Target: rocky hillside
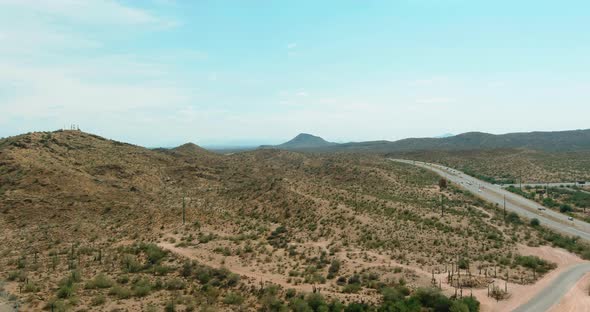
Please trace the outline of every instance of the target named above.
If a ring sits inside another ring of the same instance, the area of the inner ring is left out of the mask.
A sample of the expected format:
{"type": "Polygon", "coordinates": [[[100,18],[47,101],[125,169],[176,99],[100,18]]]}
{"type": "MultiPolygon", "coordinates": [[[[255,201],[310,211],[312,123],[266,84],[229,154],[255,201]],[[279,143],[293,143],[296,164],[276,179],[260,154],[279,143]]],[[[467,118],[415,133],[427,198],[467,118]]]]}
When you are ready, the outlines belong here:
{"type": "Polygon", "coordinates": [[[171,150],[154,150],[110,140],[77,130],[27,134],[0,140],[0,232],[4,240],[0,247],[0,279],[6,280],[6,286],[28,309],[83,310],[187,310],[204,307],[214,310],[272,311],[274,306],[293,306],[318,288],[326,299],[349,303],[381,304],[381,292],[395,289],[404,293],[393,302],[400,305],[420,288],[431,285],[433,271],[439,272],[435,278],[442,284],[460,271],[463,278],[450,283],[482,284],[492,266],[502,275],[509,270],[513,283],[529,283],[551,269],[550,263],[543,263],[543,271],[532,272],[523,266],[514,237],[520,242],[535,245],[545,242],[545,235],[517,219],[508,225],[503,222],[500,211],[464,194],[456,188],[439,189],[437,176],[416,167],[394,163],[378,156],[344,154],[314,155],[270,149],[227,155],[208,153],[193,145],[187,145],[171,150]],[[441,215],[440,198],[445,206],[441,215]]]}
{"type": "MultiPolygon", "coordinates": [[[[533,150],[555,152],[590,151],[590,129],[583,130],[544,132],[512,133],[497,135],[479,132],[470,132],[448,137],[436,138],[411,138],[395,141],[374,141],[312,146],[305,148],[305,150],[317,152],[358,152],[381,153],[393,153],[417,151],[436,151],[473,150],[508,148],[525,148],[533,150]]],[[[280,144],[277,148],[289,149],[280,144]]]]}

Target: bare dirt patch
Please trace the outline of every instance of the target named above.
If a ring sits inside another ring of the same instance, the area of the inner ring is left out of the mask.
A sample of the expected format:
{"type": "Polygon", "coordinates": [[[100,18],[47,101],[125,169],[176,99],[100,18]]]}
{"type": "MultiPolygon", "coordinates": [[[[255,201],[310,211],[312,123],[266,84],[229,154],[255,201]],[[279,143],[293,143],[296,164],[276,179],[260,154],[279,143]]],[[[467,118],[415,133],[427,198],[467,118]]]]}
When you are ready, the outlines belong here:
{"type": "MultiPolygon", "coordinates": [[[[473,293],[481,303],[481,312],[493,312],[510,311],[527,302],[547,286],[558,276],[572,266],[576,264],[586,262],[577,256],[562,249],[546,246],[536,247],[520,246],[519,251],[524,255],[534,255],[557,264],[557,268],[544,276],[534,284],[530,285],[520,285],[512,283],[507,283],[508,291],[511,295],[509,299],[502,301],[497,301],[487,296],[487,289],[479,290],[474,290],[473,293]]],[[[497,285],[504,286],[504,282],[500,280],[496,280],[497,285]]],[[[569,311],[567,310],[553,310],[556,311],[569,311]]],[[[571,306],[573,303],[565,303],[571,306]]],[[[577,310],[568,310],[571,311],[579,311],[577,310]]]]}

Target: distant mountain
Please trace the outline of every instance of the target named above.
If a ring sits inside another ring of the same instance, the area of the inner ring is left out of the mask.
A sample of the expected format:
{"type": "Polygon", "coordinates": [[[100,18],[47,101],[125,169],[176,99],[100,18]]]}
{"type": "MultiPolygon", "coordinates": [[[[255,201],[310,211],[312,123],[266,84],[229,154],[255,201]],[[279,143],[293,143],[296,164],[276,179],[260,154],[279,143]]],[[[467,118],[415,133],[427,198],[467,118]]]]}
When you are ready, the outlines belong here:
{"type": "Polygon", "coordinates": [[[375,141],[346,143],[342,144],[328,143],[329,145],[319,143],[309,144],[304,148],[296,148],[297,144],[290,143],[295,140],[274,147],[281,149],[303,149],[318,152],[357,152],[390,153],[429,150],[463,150],[509,148],[524,148],[543,151],[575,151],[590,150],[590,129],[579,130],[548,132],[537,132],[513,133],[497,135],[479,132],[470,132],[443,138],[411,138],[394,141],[375,141]]]}
{"type": "Polygon", "coordinates": [[[301,133],[291,140],[285,143],[278,145],[270,146],[272,145],[264,145],[260,148],[274,148],[286,150],[302,150],[317,149],[321,149],[338,145],[337,143],[329,142],[320,137],[305,133],[301,133]]]}
{"type": "Polygon", "coordinates": [[[456,135],[450,133],[446,133],[438,136],[433,137],[435,138],[446,138],[451,137],[456,135]]]}
{"type": "Polygon", "coordinates": [[[190,142],[171,149],[170,151],[177,154],[188,155],[210,154],[211,153],[207,150],[193,143],[190,143],[190,142]]]}

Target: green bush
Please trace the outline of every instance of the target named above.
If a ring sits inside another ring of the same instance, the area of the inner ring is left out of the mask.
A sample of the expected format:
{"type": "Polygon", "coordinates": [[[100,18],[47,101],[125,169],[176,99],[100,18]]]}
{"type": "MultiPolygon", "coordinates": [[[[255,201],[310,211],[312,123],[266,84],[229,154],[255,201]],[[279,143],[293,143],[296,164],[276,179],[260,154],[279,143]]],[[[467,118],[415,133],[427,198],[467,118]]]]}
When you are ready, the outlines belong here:
{"type": "Polygon", "coordinates": [[[93,306],[98,306],[102,305],[106,303],[106,298],[104,295],[100,294],[92,298],[90,304],[93,306]]]}
{"type": "Polygon", "coordinates": [[[328,273],[327,278],[329,279],[333,279],[336,275],[340,269],[341,265],[340,261],[338,260],[333,260],[328,270],[328,273]]]}
{"type": "Polygon", "coordinates": [[[88,281],[85,286],[86,289],[103,289],[112,287],[114,283],[112,280],[103,273],[99,273],[99,274],[95,276],[92,280],[88,281]]]}
{"type": "Polygon", "coordinates": [[[123,257],[122,264],[122,270],[128,273],[137,273],[141,271],[142,269],[142,265],[136,260],[134,256],[130,255],[126,255],[123,257]]]}
{"type": "Polygon", "coordinates": [[[119,299],[127,299],[131,297],[132,295],[132,291],[128,288],[117,285],[118,286],[114,286],[109,292],[109,296],[110,295],[117,297],[119,299]]]}
{"type": "Polygon", "coordinates": [[[148,296],[152,289],[152,286],[148,279],[143,278],[138,280],[137,280],[132,287],[132,290],[133,296],[138,297],[143,297],[148,296]]]}
{"type": "Polygon", "coordinates": [[[185,288],[186,287],[185,283],[182,279],[178,278],[174,278],[169,280],[168,280],[165,285],[165,288],[169,290],[180,290],[185,288]]]}
{"type": "Polygon", "coordinates": [[[223,302],[224,304],[233,305],[238,305],[243,303],[244,299],[240,294],[233,292],[228,292],[226,296],[224,297],[223,302]]]}

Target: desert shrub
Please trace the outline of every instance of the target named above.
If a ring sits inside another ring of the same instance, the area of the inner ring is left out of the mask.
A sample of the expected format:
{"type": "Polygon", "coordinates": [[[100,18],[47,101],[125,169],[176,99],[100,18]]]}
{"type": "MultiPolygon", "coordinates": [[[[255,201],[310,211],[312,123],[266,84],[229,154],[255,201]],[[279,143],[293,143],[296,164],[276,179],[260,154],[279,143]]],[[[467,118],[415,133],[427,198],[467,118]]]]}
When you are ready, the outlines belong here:
{"type": "Polygon", "coordinates": [[[165,306],[164,311],[167,312],[175,312],[176,310],[176,306],[174,302],[172,301],[170,302],[168,302],[165,306]]]}
{"type": "Polygon", "coordinates": [[[174,270],[174,268],[160,264],[157,264],[153,266],[151,271],[156,275],[162,276],[167,274],[174,270]]]}
{"type": "Polygon", "coordinates": [[[10,281],[18,281],[22,282],[25,281],[26,277],[26,274],[24,270],[18,270],[16,271],[12,271],[8,273],[7,280],[10,281]]]}
{"type": "Polygon", "coordinates": [[[313,294],[308,294],[305,298],[306,301],[309,307],[314,311],[328,311],[328,306],[326,302],[322,296],[320,294],[316,293],[311,293],[313,294]]]}
{"type": "Polygon", "coordinates": [[[185,288],[186,287],[185,283],[182,279],[178,278],[174,278],[169,280],[168,280],[165,285],[165,288],[169,290],[180,290],[185,288]]]}
{"type": "Polygon", "coordinates": [[[239,283],[240,279],[240,277],[238,274],[230,273],[226,280],[226,286],[230,287],[234,287],[235,286],[239,283]]]}
{"type": "Polygon", "coordinates": [[[40,287],[37,283],[31,282],[25,284],[22,290],[22,292],[27,293],[34,293],[39,292],[41,288],[40,287]]]}
{"type": "Polygon", "coordinates": [[[184,277],[188,277],[192,275],[193,271],[193,266],[191,262],[189,261],[185,261],[182,266],[180,274],[184,277]]]}
{"type": "Polygon", "coordinates": [[[86,289],[100,289],[109,288],[113,286],[114,282],[108,277],[103,273],[99,273],[99,274],[95,276],[92,280],[88,281],[85,286],[86,289]]]}
{"type": "Polygon", "coordinates": [[[520,219],[519,215],[514,212],[509,212],[506,218],[507,222],[515,224],[522,224],[522,220],[520,219]]]}
{"type": "Polygon", "coordinates": [[[56,296],[63,299],[72,297],[75,291],[74,286],[75,285],[68,280],[66,280],[61,283],[60,283],[56,296]]]}
{"type": "Polygon", "coordinates": [[[128,288],[118,285],[110,289],[109,294],[109,295],[117,297],[119,299],[127,299],[131,297],[132,295],[132,291],[128,288]]]}
{"type": "Polygon", "coordinates": [[[329,279],[333,279],[336,275],[340,269],[341,265],[340,261],[338,260],[333,260],[328,270],[328,273],[327,278],[329,279]]]}
{"type": "Polygon", "coordinates": [[[546,261],[536,256],[517,256],[514,260],[514,264],[528,268],[540,273],[544,273],[554,268],[555,268],[555,264],[546,261]]]}
{"type": "Polygon", "coordinates": [[[267,239],[268,243],[272,246],[276,248],[286,248],[288,243],[287,232],[287,231],[286,227],[281,225],[274,230],[267,239]]]}
{"type": "Polygon", "coordinates": [[[453,301],[449,310],[451,312],[470,312],[469,309],[469,307],[464,303],[460,301],[453,301]]]}
{"type": "Polygon", "coordinates": [[[472,297],[464,297],[464,298],[457,300],[460,302],[464,304],[468,307],[468,311],[471,312],[478,312],[480,309],[480,304],[478,300],[472,297]]]}
{"type": "Polygon", "coordinates": [[[144,244],[142,245],[141,246],[141,250],[144,251],[150,264],[156,264],[166,257],[167,253],[167,252],[158,246],[154,244],[144,244]]]}
{"type": "Polygon", "coordinates": [[[125,275],[119,275],[121,276],[117,277],[117,282],[121,284],[127,284],[129,281],[129,276],[124,274],[125,275]]]}
{"type": "Polygon", "coordinates": [[[361,287],[361,285],[359,284],[348,284],[344,286],[342,290],[343,293],[356,293],[360,291],[361,287]]]}
{"type": "Polygon", "coordinates": [[[393,303],[404,300],[406,296],[410,295],[410,290],[406,287],[401,285],[397,285],[394,287],[385,287],[381,289],[381,291],[382,297],[384,302],[389,303],[393,303]]]}
{"type": "Polygon", "coordinates": [[[561,213],[565,213],[572,212],[573,210],[573,209],[570,205],[566,204],[562,204],[559,209],[561,213]]]}
{"type": "Polygon", "coordinates": [[[123,257],[122,264],[122,268],[124,272],[131,273],[136,273],[141,271],[142,269],[142,265],[136,260],[134,256],[130,255],[126,255],[123,257]]]}
{"type": "Polygon", "coordinates": [[[240,294],[233,292],[229,291],[231,292],[226,293],[228,294],[224,297],[223,302],[224,304],[233,305],[238,305],[242,303],[243,303],[244,299],[240,294]]]}
{"type": "Polygon", "coordinates": [[[430,288],[419,288],[415,293],[411,295],[418,300],[422,306],[433,309],[435,311],[449,311],[450,307],[451,307],[452,301],[441,293],[441,292],[436,289],[430,288]]]}
{"type": "Polygon", "coordinates": [[[540,226],[540,222],[539,219],[535,218],[534,218],[530,220],[530,225],[534,227],[540,226]]]}
{"type": "Polygon", "coordinates": [[[464,258],[460,258],[462,259],[459,259],[458,263],[458,267],[461,269],[468,269],[469,267],[469,261],[466,259],[464,258]]]}
{"type": "Polygon", "coordinates": [[[90,301],[91,306],[98,306],[102,305],[106,303],[106,298],[104,295],[100,294],[91,299],[91,303],[90,301]]]}

